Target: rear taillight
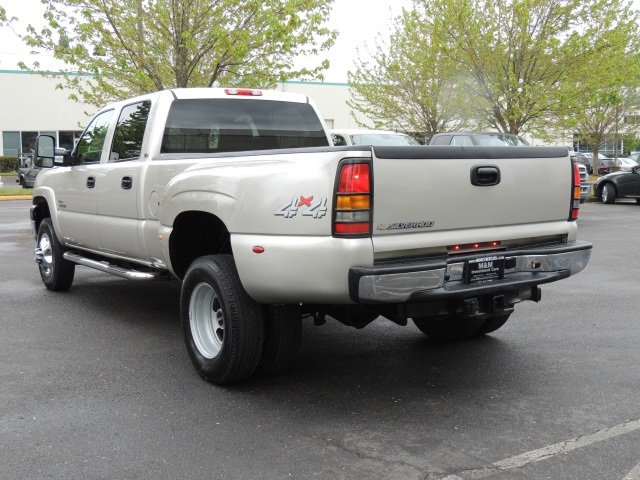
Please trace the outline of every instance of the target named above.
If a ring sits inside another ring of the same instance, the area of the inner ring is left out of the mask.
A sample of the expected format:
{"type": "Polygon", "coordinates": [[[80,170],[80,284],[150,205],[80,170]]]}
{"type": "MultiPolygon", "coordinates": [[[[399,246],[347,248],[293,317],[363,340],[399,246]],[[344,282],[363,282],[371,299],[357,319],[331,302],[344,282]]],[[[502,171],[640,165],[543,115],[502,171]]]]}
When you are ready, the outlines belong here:
{"type": "Polygon", "coordinates": [[[337,182],[336,195],[334,205],[334,222],[333,235],[342,237],[367,236],[371,235],[371,169],[369,163],[353,163],[341,163],[337,182]]]}
{"type": "Polygon", "coordinates": [[[573,173],[572,192],[570,213],[569,220],[570,221],[576,220],[578,217],[580,202],[580,175],[579,168],[577,162],[572,161],[573,167],[573,173]]]}

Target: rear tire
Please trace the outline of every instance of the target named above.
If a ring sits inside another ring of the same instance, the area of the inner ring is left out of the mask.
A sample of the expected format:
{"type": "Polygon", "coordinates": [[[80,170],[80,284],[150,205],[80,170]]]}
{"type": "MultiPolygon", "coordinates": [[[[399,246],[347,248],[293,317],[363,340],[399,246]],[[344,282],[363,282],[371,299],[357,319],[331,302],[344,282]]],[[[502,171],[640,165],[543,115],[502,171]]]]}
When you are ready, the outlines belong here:
{"type": "Polygon", "coordinates": [[[240,381],[251,376],[257,368],[262,353],[264,337],[264,320],[261,306],[248,295],[241,284],[233,258],[229,255],[214,255],[196,258],[187,271],[182,286],[180,314],[186,346],[191,360],[199,374],[208,381],[215,384],[222,384],[240,381]]]}
{"type": "Polygon", "coordinates": [[[430,338],[437,341],[445,342],[461,340],[473,336],[483,325],[485,319],[470,318],[455,314],[450,315],[418,317],[412,319],[416,326],[426,335],[430,338]]]}
{"type": "Polygon", "coordinates": [[[288,369],[293,365],[299,349],[302,333],[302,314],[298,305],[277,305],[264,307],[265,335],[262,355],[254,376],[269,376],[279,373],[288,369]]]}
{"type": "Polygon", "coordinates": [[[607,184],[604,185],[602,189],[601,196],[603,203],[607,204],[611,204],[615,202],[616,194],[615,188],[611,185],[607,183],[607,184]]]}
{"type": "Polygon", "coordinates": [[[479,337],[497,330],[503,326],[507,321],[512,314],[508,313],[506,314],[502,314],[496,315],[492,317],[487,318],[482,325],[479,330],[472,335],[474,337],[479,337]]]}
{"type": "Polygon", "coordinates": [[[44,218],[40,224],[37,236],[37,247],[38,255],[42,254],[42,261],[38,264],[41,277],[46,288],[53,291],[65,291],[69,289],[73,282],[75,271],[75,264],[63,258],[64,248],[58,239],[55,232],[50,218],[44,218]]]}
{"type": "Polygon", "coordinates": [[[636,203],[640,205],[640,198],[635,198],[636,203]]]}

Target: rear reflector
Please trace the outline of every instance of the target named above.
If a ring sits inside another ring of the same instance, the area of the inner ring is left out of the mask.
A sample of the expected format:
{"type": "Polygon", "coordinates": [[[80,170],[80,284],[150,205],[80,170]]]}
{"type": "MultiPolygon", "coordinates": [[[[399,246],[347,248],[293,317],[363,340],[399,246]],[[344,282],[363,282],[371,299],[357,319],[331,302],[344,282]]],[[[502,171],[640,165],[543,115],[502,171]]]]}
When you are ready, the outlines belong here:
{"type": "Polygon", "coordinates": [[[336,234],[345,235],[357,235],[368,234],[370,230],[369,222],[365,223],[336,223],[335,228],[336,234]]]}

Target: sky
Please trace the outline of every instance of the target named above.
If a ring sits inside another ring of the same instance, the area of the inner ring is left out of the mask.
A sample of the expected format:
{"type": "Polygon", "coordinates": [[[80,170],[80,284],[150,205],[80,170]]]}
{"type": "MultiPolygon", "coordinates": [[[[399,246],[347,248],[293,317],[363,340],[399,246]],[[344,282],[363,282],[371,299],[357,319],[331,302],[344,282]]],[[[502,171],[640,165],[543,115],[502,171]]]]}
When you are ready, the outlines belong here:
{"type": "MultiPolygon", "coordinates": [[[[402,7],[410,7],[411,0],[334,0],[332,12],[328,25],[339,32],[339,36],[334,46],[326,55],[332,65],[324,74],[324,82],[347,83],[347,71],[355,69],[354,61],[358,59],[358,46],[360,50],[360,55],[366,55],[367,50],[373,50],[378,33],[388,37],[392,19],[401,13],[402,7]]],[[[52,57],[29,55],[30,49],[22,44],[12,31],[3,27],[0,31],[0,70],[18,70],[17,62],[23,61],[29,65],[38,58],[42,66],[55,67],[52,57]]],[[[41,25],[44,8],[39,0],[0,0],[0,4],[6,11],[8,17],[16,17],[20,20],[15,28],[23,31],[27,24],[41,25]]],[[[305,61],[301,59],[301,65],[305,65],[305,61]]]]}

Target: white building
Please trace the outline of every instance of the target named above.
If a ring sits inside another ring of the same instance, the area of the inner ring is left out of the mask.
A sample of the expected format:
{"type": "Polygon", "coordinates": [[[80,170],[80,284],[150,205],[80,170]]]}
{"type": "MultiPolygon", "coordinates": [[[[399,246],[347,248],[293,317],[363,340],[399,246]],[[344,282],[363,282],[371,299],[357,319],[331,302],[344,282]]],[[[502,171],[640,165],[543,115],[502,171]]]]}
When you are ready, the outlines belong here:
{"type": "MultiPolygon", "coordinates": [[[[56,88],[62,79],[52,76],[45,76],[18,70],[0,70],[0,104],[3,108],[0,114],[0,155],[9,156],[16,156],[23,151],[27,152],[35,147],[36,137],[40,134],[49,134],[55,137],[59,146],[70,149],[98,108],[69,99],[70,90],[56,88]]],[[[349,86],[345,83],[299,82],[293,81],[280,84],[278,90],[305,94],[312,98],[320,110],[329,128],[356,128],[357,124],[352,117],[346,102],[349,98],[349,86]]]]}
{"type": "Polygon", "coordinates": [[[37,135],[44,133],[56,136],[60,147],[72,147],[96,108],[70,100],[68,91],[55,89],[60,79],[22,71],[14,71],[0,70],[0,104],[2,108],[0,115],[0,155],[9,156],[17,156],[21,151],[34,148],[37,135]]]}

